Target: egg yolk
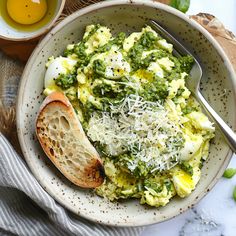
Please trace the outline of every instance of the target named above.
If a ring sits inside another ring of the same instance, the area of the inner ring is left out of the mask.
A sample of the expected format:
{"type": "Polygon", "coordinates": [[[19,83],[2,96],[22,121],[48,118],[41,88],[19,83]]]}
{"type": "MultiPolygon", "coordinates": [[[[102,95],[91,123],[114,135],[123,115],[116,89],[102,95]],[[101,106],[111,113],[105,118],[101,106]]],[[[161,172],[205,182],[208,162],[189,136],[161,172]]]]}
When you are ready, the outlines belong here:
{"type": "Polygon", "coordinates": [[[46,0],[7,0],[7,10],[9,15],[15,22],[26,25],[33,24],[41,20],[45,15],[47,11],[47,4],[46,0]]]}

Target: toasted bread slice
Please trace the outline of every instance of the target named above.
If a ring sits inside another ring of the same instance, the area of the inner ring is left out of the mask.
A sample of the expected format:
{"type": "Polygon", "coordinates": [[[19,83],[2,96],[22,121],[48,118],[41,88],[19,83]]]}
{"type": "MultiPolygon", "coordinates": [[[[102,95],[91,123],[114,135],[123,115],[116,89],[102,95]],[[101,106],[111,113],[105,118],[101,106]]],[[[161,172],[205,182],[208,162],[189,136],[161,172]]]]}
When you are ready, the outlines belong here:
{"type": "Polygon", "coordinates": [[[54,92],[46,98],[40,108],[39,114],[36,121],[36,133],[39,141],[44,151],[49,158],[65,177],[78,186],[86,188],[95,188],[102,184],[104,180],[104,169],[99,155],[93,146],[89,141],[83,130],[83,129],[72,106],[66,96],[60,92],[54,92]]]}

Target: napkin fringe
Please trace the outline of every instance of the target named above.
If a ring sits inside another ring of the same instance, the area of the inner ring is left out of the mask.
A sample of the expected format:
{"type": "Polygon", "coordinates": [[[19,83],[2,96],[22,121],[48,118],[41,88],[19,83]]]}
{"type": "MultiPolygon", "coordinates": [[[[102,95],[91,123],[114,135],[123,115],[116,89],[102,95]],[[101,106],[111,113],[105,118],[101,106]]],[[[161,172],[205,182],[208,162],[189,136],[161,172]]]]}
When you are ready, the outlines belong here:
{"type": "Polygon", "coordinates": [[[15,107],[7,107],[7,110],[4,106],[2,101],[0,99],[0,131],[5,137],[9,138],[11,135],[14,128],[15,130],[16,125],[15,124],[16,118],[16,114],[15,107]]]}

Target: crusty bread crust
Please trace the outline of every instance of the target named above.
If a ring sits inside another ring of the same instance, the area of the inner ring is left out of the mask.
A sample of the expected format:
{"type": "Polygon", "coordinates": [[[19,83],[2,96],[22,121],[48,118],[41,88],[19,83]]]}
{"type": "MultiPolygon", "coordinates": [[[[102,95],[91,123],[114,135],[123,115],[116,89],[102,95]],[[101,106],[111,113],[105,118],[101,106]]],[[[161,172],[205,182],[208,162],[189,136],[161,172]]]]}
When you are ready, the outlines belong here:
{"type": "Polygon", "coordinates": [[[61,172],[62,174],[72,182],[77,185],[84,188],[93,188],[97,187],[103,183],[105,175],[103,165],[98,153],[86,136],[74,110],[67,97],[62,92],[54,92],[45,99],[40,108],[36,123],[36,133],[39,141],[44,151],[48,157],[61,172]]]}

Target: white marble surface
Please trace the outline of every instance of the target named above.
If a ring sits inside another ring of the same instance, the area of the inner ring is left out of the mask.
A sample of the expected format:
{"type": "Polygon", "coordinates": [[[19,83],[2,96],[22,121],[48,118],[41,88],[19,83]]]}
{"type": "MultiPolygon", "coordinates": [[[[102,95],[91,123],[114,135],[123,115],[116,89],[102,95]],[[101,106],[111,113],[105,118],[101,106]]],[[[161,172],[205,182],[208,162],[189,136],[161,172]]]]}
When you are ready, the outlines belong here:
{"type": "MultiPolygon", "coordinates": [[[[231,179],[226,179],[222,178],[204,199],[201,200],[194,208],[171,220],[158,224],[146,227],[141,236],[236,236],[236,203],[232,198],[232,192],[235,185],[236,187],[236,176],[231,179]]],[[[219,18],[224,25],[236,35],[236,0],[191,0],[191,6],[187,14],[196,14],[200,12],[205,12],[210,13],[219,18]]],[[[229,167],[233,167],[236,168],[236,156],[234,155],[230,163],[229,167]]]]}

